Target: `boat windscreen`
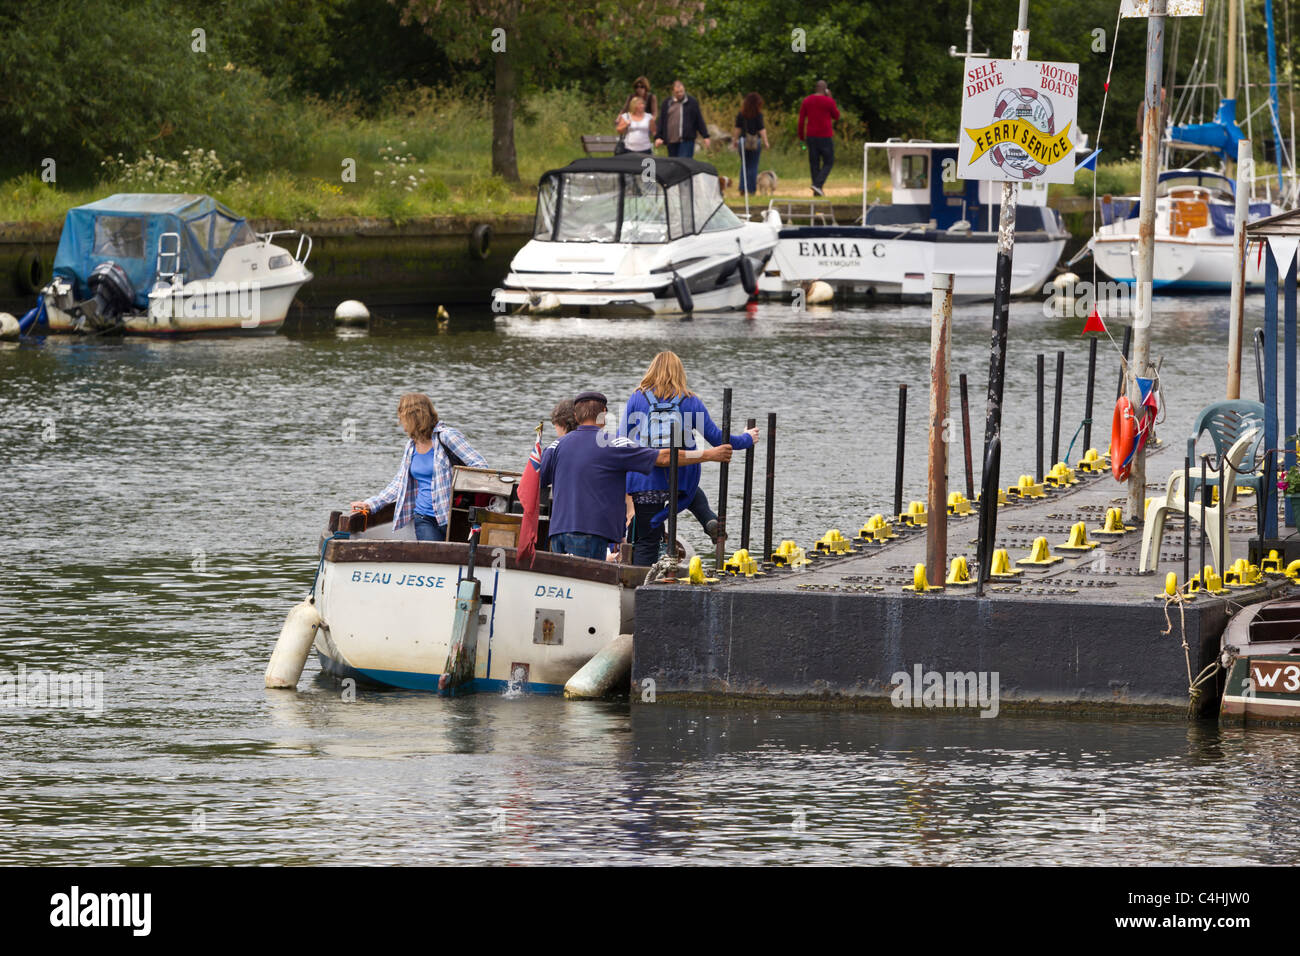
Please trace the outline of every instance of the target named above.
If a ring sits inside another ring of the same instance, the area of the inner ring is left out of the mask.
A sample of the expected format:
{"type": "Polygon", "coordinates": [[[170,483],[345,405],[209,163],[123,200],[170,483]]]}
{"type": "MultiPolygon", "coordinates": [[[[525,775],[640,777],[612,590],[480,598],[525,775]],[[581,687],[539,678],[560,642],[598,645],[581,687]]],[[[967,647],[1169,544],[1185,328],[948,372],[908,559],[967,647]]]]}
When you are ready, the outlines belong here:
{"type": "Polygon", "coordinates": [[[662,243],[668,239],[667,211],[663,188],[654,180],[646,181],[642,176],[624,175],[624,186],[621,241],[636,243],[662,243]]]}
{"type": "Polygon", "coordinates": [[[616,173],[576,173],[565,176],[560,204],[559,221],[554,235],[557,241],[612,242],[617,240],[621,186],[621,176],[616,173]]]}
{"type": "Polygon", "coordinates": [[[534,239],[549,241],[554,236],[555,215],[557,204],[560,181],[558,177],[551,176],[544,179],[539,188],[534,229],[534,239]]]}

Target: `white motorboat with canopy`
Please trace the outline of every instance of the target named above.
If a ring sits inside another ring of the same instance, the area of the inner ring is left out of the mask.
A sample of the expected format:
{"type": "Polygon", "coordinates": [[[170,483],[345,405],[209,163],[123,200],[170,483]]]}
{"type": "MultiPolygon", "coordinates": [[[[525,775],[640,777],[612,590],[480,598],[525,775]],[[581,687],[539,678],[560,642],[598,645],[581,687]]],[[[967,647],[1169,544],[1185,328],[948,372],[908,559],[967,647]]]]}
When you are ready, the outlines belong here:
{"type": "Polygon", "coordinates": [[[52,281],[41,291],[38,309],[43,307],[51,332],[117,332],[158,335],[198,332],[273,332],[281,326],[297,291],[312,277],[305,265],[311,249],[310,237],[300,234],[295,254],[271,242],[279,233],[256,234],[246,221],[209,196],[189,194],[118,194],[68,211],[55,258],[52,281]]]}
{"type": "Polygon", "coordinates": [[[585,158],[544,174],[540,179],[533,237],[514,258],[502,287],[494,292],[494,309],[541,312],[568,311],[578,315],[670,313],[742,308],[757,288],[757,279],[776,242],[779,219],[773,212],[765,222],[744,222],[724,204],[715,167],[697,160],[625,154],[608,158],[585,158]]]}

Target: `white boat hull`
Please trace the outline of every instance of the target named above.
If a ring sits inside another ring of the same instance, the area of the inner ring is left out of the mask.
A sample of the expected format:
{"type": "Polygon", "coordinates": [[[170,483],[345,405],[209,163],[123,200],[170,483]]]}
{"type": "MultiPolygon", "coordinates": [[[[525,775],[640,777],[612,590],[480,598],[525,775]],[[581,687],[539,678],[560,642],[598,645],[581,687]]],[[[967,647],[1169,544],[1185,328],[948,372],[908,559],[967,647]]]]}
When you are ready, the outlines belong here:
{"type": "MultiPolygon", "coordinates": [[[[199,333],[267,333],[277,331],[283,324],[297,292],[309,277],[288,284],[244,290],[230,290],[210,283],[196,282],[188,284],[182,292],[151,296],[151,308],[121,316],[125,334],[162,336],[199,333]]],[[[56,334],[80,331],[77,320],[55,304],[55,297],[47,292],[45,298],[49,329],[56,334]]]]}
{"type": "MultiPolygon", "coordinates": [[[[1172,292],[1226,292],[1231,290],[1234,261],[1233,238],[1194,239],[1157,236],[1155,240],[1155,258],[1153,268],[1153,286],[1156,290],[1172,292]]],[[[1093,253],[1099,270],[1114,281],[1133,283],[1137,275],[1137,235],[1107,236],[1099,234],[1093,242],[1093,253]]],[[[1248,288],[1262,288],[1264,283],[1263,264],[1257,256],[1247,255],[1245,278],[1248,288]]]]}
{"type": "MultiPolygon", "coordinates": [[[[339,677],[355,677],[381,685],[435,691],[448,657],[456,608],[457,584],[466,572],[468,545],[409,541],[375,541],[356,537],[328,543],[315,592],[315,604],[323,621],[314,643],[324,671],[339,677]]],[[[622,584],[623,573],[617,566],[539,551],[532,569],[515,566],[513,551],[482,549],[476,571],[483,601],[477,631],[473,691],[518,690],[535,693],[562,693],[564,684],[606,644],[631,627],[632,589],[622,584]]]]}
{"type": "MultiPolygon", "coordinates": [[[[845,227],[835,230],[840,235],[828,236],[825,229],[816,227],[804,236],[797,230],[785,230],[759,282],[760,293],[787,296],[815,281],[827,282],[840,294],[929,300],[935,270],[954,274],[954,297],[967,300],[993,297],[996,262],[997,234],[983,233],[953,241],[915,236],[880,236],[880,230],[845,227]]],[[[1041,241],[1018,239],[1012,260],[1012,295],[1039,295],[1061,256],[1066,240],[1064,236],[1041,241]]]]}

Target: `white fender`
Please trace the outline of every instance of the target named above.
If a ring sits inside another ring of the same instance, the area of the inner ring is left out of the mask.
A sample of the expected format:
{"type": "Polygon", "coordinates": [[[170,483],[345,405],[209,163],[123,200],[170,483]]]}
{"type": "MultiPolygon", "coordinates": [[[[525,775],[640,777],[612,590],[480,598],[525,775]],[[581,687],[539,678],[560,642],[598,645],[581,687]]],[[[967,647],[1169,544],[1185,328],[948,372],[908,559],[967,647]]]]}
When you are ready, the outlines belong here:
{"type": "Polygon", "coordinates": [[[569,679],[564,688],[564,698],[569,699],[597,699],[619,689],[625,689],[631,669],[633,652],[633,634],[620,634],[606,645],[569,679]]]}
{"type": "Polygon", "coordinates": [[[265,675],[266,688],[295,689],[314,641],[316,632],[323,621],[311,601],[305,600],[292,608],[288,614],[270,659],[265,675]]]}
{"type": "Polygon", "coordinates": [[[20,324],[17,318],[8,313],[0,312],[0,340],[17,340],[20,336],[20,324]]]}
{"type": "Polygon", "coordinates": [[[364,325],[370,320],[370,314],[368,309],[361,301],[349,299],[339,303],[336,307],[334,317],[336,322],[343,325],[364,325]]]}
{"type": "Polygon", "coordinates": [[[809,285],[806,295],[805,300],[808,304],[818,304],[832,301],[834,297],[834,291],[832,286],[828,283],[821,280],[816,280],[809,285]]]}

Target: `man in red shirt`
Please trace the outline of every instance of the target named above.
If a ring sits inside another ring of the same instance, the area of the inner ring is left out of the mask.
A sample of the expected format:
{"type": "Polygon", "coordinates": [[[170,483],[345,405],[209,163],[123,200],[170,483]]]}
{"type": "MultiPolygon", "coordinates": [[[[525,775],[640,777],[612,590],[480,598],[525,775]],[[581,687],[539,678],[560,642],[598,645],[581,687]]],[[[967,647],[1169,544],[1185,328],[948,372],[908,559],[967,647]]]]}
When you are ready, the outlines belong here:
{"type": "Polygon", "coordinates": [[[823,187],[834,162],[833,133],[833,122],[841,116],[824,80],[818,80],[815,85],[815,93],[806,97],[801,103],[798,119],[798,137],[806,143],[809,158],[813,195],[824,196],[823,187]]]}

